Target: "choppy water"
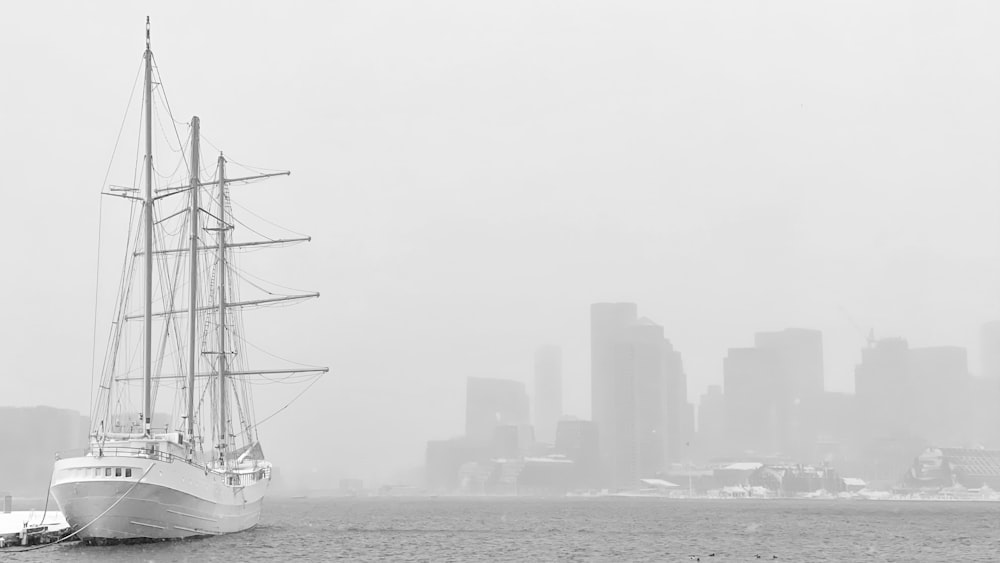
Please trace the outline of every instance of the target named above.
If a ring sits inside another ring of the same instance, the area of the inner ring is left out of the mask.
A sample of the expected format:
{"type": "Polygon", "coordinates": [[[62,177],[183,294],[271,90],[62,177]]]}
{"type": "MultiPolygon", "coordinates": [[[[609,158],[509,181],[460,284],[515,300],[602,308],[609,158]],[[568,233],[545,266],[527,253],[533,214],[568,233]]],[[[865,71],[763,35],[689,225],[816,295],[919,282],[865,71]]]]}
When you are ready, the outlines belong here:
{"type": "Polygon", "coordinates": [[[1000,561],[1000,503],[946,502],[837,501],[602,499],[408,499],[374,498],[370,499],[333,499],[269,500],[260,526],[250,532],[199,540],[132,546],[90,547],[72,543],[19,554],[0,549],[0,561],[332,561],[689,561],[692,555],[714,562],[773,560],[818,562],[903,561],[1000,561]]]}

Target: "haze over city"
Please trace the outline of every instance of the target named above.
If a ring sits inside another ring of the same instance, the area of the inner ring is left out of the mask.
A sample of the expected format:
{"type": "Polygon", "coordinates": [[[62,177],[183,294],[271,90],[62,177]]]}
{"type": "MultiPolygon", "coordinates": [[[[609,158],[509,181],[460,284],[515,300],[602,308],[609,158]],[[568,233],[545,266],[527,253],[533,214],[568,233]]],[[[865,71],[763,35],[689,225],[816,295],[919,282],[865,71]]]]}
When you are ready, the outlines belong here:
{"type": "MultiPolygon", "coordinates": [[[[2,286],[8,301],[0,336],[6,356],[2,406],[47,405],[89,412],[99,217],[102,271],[96,323],[98,355],[108,326],[127,208],[98,194],[142,49],[142,21],[151,15],[160,70],[177,120],[201,115],[205,136],[239,163],[293,170],[290,178],[240,189],[249,208],[314,239],[283,254],[254,256],[285,283],[322,292],[309,306],[248,314],[248,329],[275,354],[332,367],[329,374],[260,430],[263,445],[274,463],[386,484],[422,465],[427,441],[463,433],[468,376],[531,381],[535,350],[544,344],[562,347],[564,413],[591,417],[590,305],[597,302],[636,302],[684,358],[689,402],[722,380],[727,349],[754,345],[754,333],[799,327],[822,331],[826,391],[850,392],[868,335],[905,337],[913,347],[952,345],[967,348],[970,372],[979,373],[979,327],[1000,316],[1000,87],[998,5],[971,1],[958,11],[932,2],[876,3],[526,3],[366,3],[178,5],[166,13],[150,3],[27,5],[0,23],[0,60],[11,78],[0,96],[7,213],[1,229],[8,246],[2,286]]],[[[282,407],[297,389],[257,392],[261,417],[282,407]]]]}

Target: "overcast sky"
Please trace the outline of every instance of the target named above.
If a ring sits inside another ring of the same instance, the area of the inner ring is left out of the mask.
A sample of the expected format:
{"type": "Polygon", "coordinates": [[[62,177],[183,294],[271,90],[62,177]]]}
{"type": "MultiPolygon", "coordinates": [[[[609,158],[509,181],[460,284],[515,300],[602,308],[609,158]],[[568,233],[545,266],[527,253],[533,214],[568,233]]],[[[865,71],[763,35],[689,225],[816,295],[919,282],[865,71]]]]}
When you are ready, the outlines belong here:
{"type": "MultiPolygon", "coordinates": [[[[589,303],[630,300],[661,325],[686,362],[691,400],[722,379],[722,359],[728,347],[752,345],[754,331],[800,326],[824,331],[827,390],[850,391],[865,335],[905,336],[913,346],[967,345],[972,371],[978,371],[978,326],[1000,316],[1000,7],[993,2],[440,2],[20,3],[0,18],[0,160],[4,189],[2,293],[6,299],[0,333],[4,357],[0,405],[52,405],[88,411],[99,209],[104,206],[103,240],[112,245],[126,232],[120,202],[99,200],[101,185],[143,49],[144,18],[153,17],[153,46],[176,119],[200,115],[204,134],[240,163],[293,170],[291,178],[244,189],[247,205],[276,222],[315,237],[265,264],[267,279],[322,292],[321,300],[247,319],[252,338],[282,356],[333,368],[303,399],[260,430],[275,463],[388,479],[394,467],[421,465],[424,440],[458,435],[463,427],[465,377],[486,376],[530,380],[533,349],[545,343],[564,346],[566,408],[570,414],[589,417],[589,303]]],[[[102,256],[102,291],[112,291],[121,256],[102,256]]],[[[266,414],[282,404],[264,395],[257,413],[266,414]]],[[[98,317],[99,349],[111,314],[98,317]]]]}

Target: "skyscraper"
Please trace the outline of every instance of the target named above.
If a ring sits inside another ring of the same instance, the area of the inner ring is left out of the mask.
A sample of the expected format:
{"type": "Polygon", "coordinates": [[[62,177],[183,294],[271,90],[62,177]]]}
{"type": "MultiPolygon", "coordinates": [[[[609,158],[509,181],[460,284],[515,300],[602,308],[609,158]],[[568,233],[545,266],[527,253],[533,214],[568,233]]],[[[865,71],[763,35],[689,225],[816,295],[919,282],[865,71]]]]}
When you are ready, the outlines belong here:
{"type": "MultiPolygon", "coordinates": [[[[597,426],[604,478],[609,481],[612,477],[612,463],[615,458],[615,451],[613,447],[618,430],[617,425],[616,406],[619,402],[619,398],[627,393],[618,385],[617,350],[623,330],[637,320],[637,306],[633,303],[597,303],[591,305],[591,382],[592,418],[597,426]]],[[[631,397],[631,388],[627,392],[631,397]]]]}
{"type": "Polygon", "coordinates": [[[884,338],[863,349],[861,363],[855,368],[855,391],[858,403],[862,435],[867,437],[882,438],[898,435],[906,431],[913,413],[913,390],[908,379],[909,363],[909,347],[907,341],[901,338],[884,338]]]}
{"type": "Polygon", "coordinates": [[[824,392],[824,377],[822,333],[816,330],[796,328],[789,328],[780,331],[760,332],[755,335],[755,345],[757,349],[773,351],[778,365],[773,392],[774,411],[777,435],[777,450],[799,459],[812,449],[816,436],[808,434],[808,429],[814,426],[806,406],[818,404],[821,400],[824,392]]]}
{"type": "MultiPolygon", "coordinates": [[[[671,422],[669,406],[675,399],[674,394],[687,393],[680,356],[664,338],[662,327],[646,318],[637,318],[636,305],[628,303],[602,303],[592,305],[592,396],[594,421],[597,425],[605,483],[615,488],[631,488],[636,486],[639,478],[653,476],[665,469],[668,458],[671,422]]],[[[678,427],[683,426],[685,415],[677,415],[678,427]]],[[[682,398],[679,403],[686,405],[686,400],[682,398]]],[[[690,406],[684,411],[690,416],[690,406]]]]}
{"type": "Polygon", "coordinates": [[[780,440],[778,424],[778,402],[777,391],[782,373],[777,354],[772,350],[753,348],[731,348],[724,360],[724,387],[726,430],[729,449],[735,452],[752,452],[758,454],[772,454],[780,452],[780,440]]]}
{"type": "Polygon", "coordinates": [[[666,449],[665,453],[666,463],[678,463],[690,458],[688,445],[694,436],[694,409],[687,399],[687,382],[681,355],[668,340],[664,340],[662,347],[663,358],[665,414],[666,449]]]}
{"type": "Polygon", "coordinates": [[[824,377],[822,333],[818,330],[795,328],[790,328],[779,331],[755,333],[755,347],[762,349],[774,350],[783,372],[780,391],[789,400],[813,398],[822,394],[824,390],[824,377]]]}
{"type": "Polygon", "coordinates": [[[619,386],[625,392],[619,395],[616,406],[616,417],[619,431],[612,446],[615,452],[614,473],[619,487],[634,486],[639,478],[652,477],[664,469],[666,464],[668,391],[664,365],[664,347],[663,328],[647,318],[643,317],[625,329],[622,340],[618,345],[619,386]]]}
{"type": "Polygon", "coordinates": [[[981,376],[997,380],[1000,380],[1000,321],[992,321],[985,324],[981,327],[980,341],[981,347],[981,376]]]}
{"type": "Polygon", "coordinates": [[[535,435],[538,441],[550,444],[555,443],[557,425],[562,414],[562,359],[561,348],[554,346],[543,346],[536,351],[534,361],[534,419],[535,435]]]}
{"type": "Polygon", "coordinates": [[[940,446],[967,446],[973,434],[970,430],[972,401],[970,395],[972,380],[968,370],[966,349],[954,346],[937,346],[933,347],[911,348],[909,352],[908,377],[912,392],[912,407],[915,413],[909,425],[916,435],[932,444],[940,446]]]}
{"type": "Polygon", "coordinates": [[[725,450],[726,424],[725,413],[725,399],[722,387],[717,385],[710,385],[705,393],[701,395],[697,412],[697,434],[696,441],[698,454],[704,459],[721,455],[725,450]]]}

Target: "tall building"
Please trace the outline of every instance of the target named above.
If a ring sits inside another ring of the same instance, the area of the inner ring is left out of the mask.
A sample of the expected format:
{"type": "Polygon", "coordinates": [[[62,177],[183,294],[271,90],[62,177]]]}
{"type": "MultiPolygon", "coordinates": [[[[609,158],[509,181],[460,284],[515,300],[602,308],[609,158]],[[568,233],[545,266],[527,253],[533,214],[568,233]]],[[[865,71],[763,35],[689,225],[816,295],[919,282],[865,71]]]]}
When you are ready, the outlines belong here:
{"type": "Polygon", "coordinates": [[[664,370],[664,347],[663,328],[647,318],[643,317],[625,329],[618,350],[619,384],[624,391],[616,405],[616,418],[620,432],[611,446],[616,455],[613,472],[617,477],[619,487],[633,486],[641,478],[654,476],[665,468],[666,464],[668,392],[664,370]]]}
{"type": "Polygon", "coordinates": [[[534,363],[534,419],[535,435],[538,441],[550,444],[555,443],[557,425],[562,414],[562,359],[561,348],[554,346],[546,346],[538,349],[535,354],[534,363]]]}
{"type": "Polygon", "coordinates": [[[988,447],[1000,449],[1000,321],[992,321],[983,325],[981,329],[981,364],[979,377],[972,378],[973,395],[972,422],[975,429],[973,439],[976,444],[988,447]]]}
{"type": "Polygon", "coordinates": [[[665,422],[666,442],[665,458],[667,463],[679,463],[685,461],[690,461],[690,444],[694,436],[694,409],[687,399],[687,380],[681,355],[670,342],[665,340],[663,344],[663,363],[666,418],[665,422]]]}
{"type": "Polygon", "coordinates": [[[813,422],[805,419],[811,414],[802,406],[821,402],[824,391],[824,377],[822,333],[816,330],[796,328],[770,332],[760,332],[755,335],[755,347],[762,350],[768,350],[774,353],[778,366],[773,392],[778,441],[777,446],[778,450],[799,460],[810,451],[817,437],[808,431],[813,422]]]}
{"type": "Polygon", "coordinates": [[[618,348],[623,330],[637,320],[637,306],[633,303],[598,303],[591,305],[591,383],[592,417],[597,426],[602,462],[603,478],[607,484],[613,479],[612,467],[616,454],[614,446],[618,432],[628,432],[630,428],[618,429],[617,405],[633,395],[631,388],[625,390],[620,384],[619,369],[617,364],[618,348]]]}
{"type": "Polygon", "coordinates": [[[558,424],[554,452],[572,460],[575,464],[574,475],[574,486],[584,488],[596,488],[600,485],[601,465],[601,459],[599,449],[597,428],[594,422],[585,420],[560,420],[558,424]]]}
{"type": "Polygon", "coordinates": [[[861,426],[860,430],[863,436],[886,437],[906,432],[912,415],[912,389],[908,381],[909,359],[909,347],[907,341],[901,338],[885,338],[876,341],[862,351],[861,363],[855,368],[855,392],[858,403],[861,426]]]}
{"type": "Polygon", "coordinates": [[[529,403],[524,384],[517,381],[498,379],[469,377],[467,381],[466,422],[466,437],[477,443],[486,443],[494,440],[496,427],[509,425],[518,426],[529,425],[529,403]]]}
{"type": "Polygon", "coordinates": [[[774,351],[783,371],[780,391],[791,400],[817,397],[824,392],[824,378],[822,333],[817,330],[797,328],[789,328],[784,330],[771,332],[759,332],[755,334],[755,347],[774,351]]]}
{"type": "Polygon", "coordinates": [[[675,440],[684,435],[685,422],[694,415],[686,401],[686,388],[680,356],[664,338],[662,327],[646,318],[638,318],[636,305],[628,303],[599,303],[591,306],[592,397],[594,421],[597,425],[605,484],[614,488],[634,488],[640,478],[654,476],[665,469],[670,455],[672,427],[675,440]],[[672,418],[670,408],[672,402],[680,413],[672,418]]]}
{"type": "Polygon", "coordinates": [[[974,410],[978,400],[973,396],[977,381],[968,372],[966,352],[963,348],[946,346],[919,348],[910,348],[904,339],[880,339],[862,351],[862,360],[855,370],[855,385],[860,424],[859,437],[862,458],[870,465],[865,468],[871,478],[888,479],[905,467],[915,449],[931,446],[942,447],[963,447],[974,443],[989,432],[977,432],[974,410]]]}
{"type": "Polygon", "coordinates": [[[972,421],[971,414],[972,399],[970,395],[972,380],[968,370],[967,356],[965,348],[951,346],[938,346],[934,347],[914,348],[909,350],[908,378],[912,391],[913,418],[909,421],[915,434],[930,443],[945,446],[968,446],[973,434],[970,427],[972,421]]]}
{"type": "Polygon", "coordinates": [[[697,419],[696,450],[701,459],[710,459],[724,454],[726,437],[725,400],[722,387],[717,385],[708,386],[706,393],[701,395],[697,412],[697,419]]]}
{"type": "Polygon", "coordinates": [[[773,350],[754,348],[731,348],[723,362],[726,432],[728,450],[733,453],[752,453],[758,455],[769,455],[781,453],[781,435],[779,426],[780,412],[778,391],[782,372],[778,356],[773,350]]]}
{"type": "Polygon", "coordinates": [[[71,410],[42,406],[32,407],[0,407],[0,442],[4,448],[3,460],[0,464],[0,488],[8,490],[18,496],[37,496],[46,489],[52,470],[53,457],[57,452],[86,447],[90,423],[89,418],[71,410]]]}
{"type": "Polygon", "coordinates": [[[1000,380],[1000,321],[992,321],[985,324],[981,327],[980,339],[981,349],[981,371],[980,376],[1000,380]]]}

